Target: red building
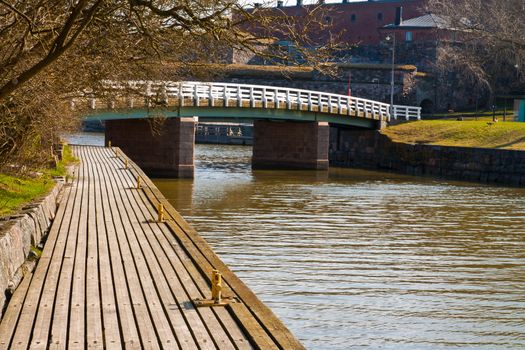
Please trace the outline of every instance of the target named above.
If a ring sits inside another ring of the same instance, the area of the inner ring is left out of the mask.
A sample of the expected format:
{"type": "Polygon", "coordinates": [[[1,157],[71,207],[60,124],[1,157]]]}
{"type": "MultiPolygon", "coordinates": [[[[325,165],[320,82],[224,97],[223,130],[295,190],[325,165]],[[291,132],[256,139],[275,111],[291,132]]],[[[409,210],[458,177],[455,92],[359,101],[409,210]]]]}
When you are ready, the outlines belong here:
{"type": "MultiPolygon", "coordinates": [[[[323,21],[327,25],[326,29],[314,34],[319,41],[336,34],[343,42],[351,44],[370,45],[378,45],[384,38],[383,33],[379,30],[384,26],[395,23],[399,23],[404,18],[411,18],[418,17],[425,14],[425,10],[426,0],[374,0],[354,2],[349,2],[344,0],[340,3],[336,3],[322,4],[322,9],[323,21]]],[[[277,1],[277,5],[276,10],[282,11],[285,15],[298,18],[305,16],[306,13],[320,4],[308,5],[303,5],[302,1],[298,0],[296,5],[292,6],[283,6],[281,1],[277,1]]]]}
{"type": "Polygon", "coordinates": [[[390,34],[395,34],[397,40],[409,43],[415,42],[420,43],[442,41],[456,41],[457,31],[451,30],[448,23],[440,17],[433,14],[429,13],[424,15],[384,26],[380,30],[381,36],[384,37],[390,34]]]}

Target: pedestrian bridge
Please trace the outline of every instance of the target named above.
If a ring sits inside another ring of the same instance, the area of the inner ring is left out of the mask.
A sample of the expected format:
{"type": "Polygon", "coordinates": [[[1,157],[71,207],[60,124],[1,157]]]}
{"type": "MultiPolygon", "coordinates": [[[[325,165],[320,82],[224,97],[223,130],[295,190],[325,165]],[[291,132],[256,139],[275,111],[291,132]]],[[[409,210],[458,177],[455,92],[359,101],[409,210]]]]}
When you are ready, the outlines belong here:
{"type": "Polygon", "coordinates": [[[87,119],[104,120],[106,145],[112,144],[119,147],[147,172],[155,176],[180,177],[192,177],[194,172],[194,156],[195,128],[197,120],[231,121],[253,121],[253,150],[252,165],[256,168],[270,168],[327,169],[330,138],[330,126],[378,129],[385,123],[393,119],[420,119],[421,107],[390,105],[385,103],[356,97],[315,91],[269,86],[207,82],[171,82],[137,81],[120,82],[104,81],[101,89],[74,97],[71,101],[72,108],[88,108],[87,119]]]}
{"type": "Polygon", "coordinates": [[[239,120],[271,119],[278,120],[311,121],[323,121],[335,124],[356,126],[375,129],[378,121],[388,122],[392,119],[420,119],[421,107],[395,105],[391,107],[386,103],[357,97],[307,90],[270,86],[208,82],[186,82],[130,81],[123,83],[105,81],[102,90],[95,93],[85,93],[82,97],[71,100],[73,106],[87,102],[91,111],[87,118],[105,120],[147,118],[153,116],[176,117],[191,117],[198,116],[202,119],[239,120]]]}

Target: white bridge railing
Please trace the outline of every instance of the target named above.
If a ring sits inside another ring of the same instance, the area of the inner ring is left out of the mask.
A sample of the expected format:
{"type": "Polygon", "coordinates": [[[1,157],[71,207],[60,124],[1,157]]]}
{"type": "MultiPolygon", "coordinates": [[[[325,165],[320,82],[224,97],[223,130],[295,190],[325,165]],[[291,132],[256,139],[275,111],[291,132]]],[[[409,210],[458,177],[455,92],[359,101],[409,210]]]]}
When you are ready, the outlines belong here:
{"type": "MultiPolygon", "coordinates": [[[[400,118],[407,119],[420,119],[421,107],[402,106],[396,105],[391,109],[389,104],[371,100],[350,96],[322,92],[281,87],[241,84],[206,82],[176,82],[154,81],[129,81],[125,83],[106,81],[103,84],[107,102],[109,97],[114,99],[104,107],[115,108],[115,97],[126,97],[127,107],[133,107],[137,104],[132,95],[139,95],[144,98],[144,103],[150,105],[154,101],[163,105],[192,106],[227,107],[268,108],[273,108],[319,112],[333,114],[354,116],[387,121],[400,118]]],[[[90,104],[91,109],[99,108],[97,101],[105,100],[98,93],[91,93],[90,104]]]]}

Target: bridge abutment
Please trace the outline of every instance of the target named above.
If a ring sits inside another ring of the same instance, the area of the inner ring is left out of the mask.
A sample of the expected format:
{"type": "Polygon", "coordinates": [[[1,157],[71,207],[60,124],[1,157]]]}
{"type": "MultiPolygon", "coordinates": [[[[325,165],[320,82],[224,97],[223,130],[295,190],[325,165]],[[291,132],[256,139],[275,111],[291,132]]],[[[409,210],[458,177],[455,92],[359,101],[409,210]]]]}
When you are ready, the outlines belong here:
{"type": "Polygon", "coordinates": [[[328,169],[329,130],[329,126],[327,122],[305,122],[277,121],[255,120],[254,125],[252,167],[255,169],[301,169],[324,170],[328,169]]]}
{"type": "Polygon", "coordinates": [[[169,118],[160,121],[143,119],[111,120],[106,121],[105,138],[106,146],[110,140],[113,145],[119,147],[149,175],[161,177],[190,178],[194,177],[194,154],[196,118],[169,118]]]}

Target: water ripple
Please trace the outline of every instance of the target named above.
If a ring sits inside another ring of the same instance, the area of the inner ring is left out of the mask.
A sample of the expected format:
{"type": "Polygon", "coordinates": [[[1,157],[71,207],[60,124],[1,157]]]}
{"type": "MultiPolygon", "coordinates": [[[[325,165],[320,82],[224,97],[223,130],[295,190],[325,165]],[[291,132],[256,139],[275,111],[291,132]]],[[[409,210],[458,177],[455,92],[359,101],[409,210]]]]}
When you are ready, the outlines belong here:
{"type": "Polygon", "coordinates": [[[525,342],[525,190],[418,178],[348,169],[332,169],[328,172],[251,171],[249,162],[251,149],[241,147],[198,146],[196,179],[192,180],[157,180],[156,184],[175,206],[210,243],[226,263],[276,312],[303,343],[310,349],[524,349],[525,342]]]}

